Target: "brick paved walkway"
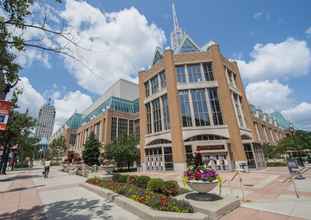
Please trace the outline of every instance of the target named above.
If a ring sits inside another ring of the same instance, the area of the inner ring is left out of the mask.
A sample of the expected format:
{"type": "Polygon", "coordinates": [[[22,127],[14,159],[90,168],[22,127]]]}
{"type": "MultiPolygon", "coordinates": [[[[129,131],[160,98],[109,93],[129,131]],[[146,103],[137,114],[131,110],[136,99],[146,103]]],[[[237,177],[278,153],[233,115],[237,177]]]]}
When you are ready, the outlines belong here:
{"type": "Polygon", "coordinates": [[[42,178],[42,170],[36,170],[13,173],[10,173],[6,176],[0,176],[0,220],[87,220],[100,219],[109,220],[141,220],[141,219],[110,202],[105,200],[97,195],[79,186],[79,183],[85,182],[85,178],[73,175],[69,175],[52,168],[48,179],[42,178]]]}

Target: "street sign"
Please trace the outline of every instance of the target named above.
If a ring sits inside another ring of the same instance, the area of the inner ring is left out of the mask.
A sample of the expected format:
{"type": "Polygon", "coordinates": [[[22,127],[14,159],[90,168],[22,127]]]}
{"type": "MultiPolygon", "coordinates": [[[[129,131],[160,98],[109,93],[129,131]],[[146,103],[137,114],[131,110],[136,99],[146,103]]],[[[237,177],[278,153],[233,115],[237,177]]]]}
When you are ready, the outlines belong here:
{"type": "Polygon", "coordinates": [[[297,161],[293,159],[288,159],[287,163],[288,169],[291,174],[297,172],[298,169],[299,171],[299,167],[297,161]]]}
{"type": "Polygon", "coordinates": [[[8,121],[9,113],[9,112],[11,108],[11,102],[3,100],[0,100],[0,131],[2,131],[6,130],[6,126],[8,121]]]}

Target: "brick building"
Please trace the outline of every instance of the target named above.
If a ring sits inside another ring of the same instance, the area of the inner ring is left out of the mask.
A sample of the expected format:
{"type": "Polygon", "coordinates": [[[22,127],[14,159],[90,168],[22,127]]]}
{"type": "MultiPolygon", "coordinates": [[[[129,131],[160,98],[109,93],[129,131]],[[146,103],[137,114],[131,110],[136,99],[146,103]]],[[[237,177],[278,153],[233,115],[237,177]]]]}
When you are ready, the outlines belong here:
{"type": "Polygon", "coordinates": [[[267,142],[275,143],[283,137],[282,130],[270,116],[262,114],[258,117],[256,111],[253,111],[247,100],[237,63],[226,58],[222,55],[219,44],[213,42],[200,47],[195,43],[187,33],[183,32],[178,23],[174,4],[173,7],[173,15],[174,29],[171,35],[172,49],[168,48],[163,51],[157,48],[152,65],[149,69],[139,72],[139,100],[140,122],[140,145],[143,170],[184,170],[195,152],[201,151],[204,160],[214,161],[218,168],[225,169],[238,168],[245,164],[254,168],[264,167],[265,163],[262,145],[267,142]],[[263,139],[265,133],[260,134],[266,130],[268,139],[263,139]]]}

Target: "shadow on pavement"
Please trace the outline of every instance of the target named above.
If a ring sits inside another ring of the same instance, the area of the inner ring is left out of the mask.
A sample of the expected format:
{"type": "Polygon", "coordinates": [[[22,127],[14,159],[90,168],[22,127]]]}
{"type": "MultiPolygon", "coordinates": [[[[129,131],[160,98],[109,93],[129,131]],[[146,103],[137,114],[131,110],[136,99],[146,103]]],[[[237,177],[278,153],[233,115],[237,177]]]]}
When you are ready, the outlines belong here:
{"type": "Polygon", "coordinates": [[[76,200],[63,201],[52,203],[47,205],[37,206],[27,210],[23,209],[17,211],[12,213],[6,213],[0,214],[0,220],[14,219],[19,220],[83,220],[100,219],[107,220],[112,218],[110,211],[112,207],[108,202],[103,202],[99,200],[75,199],[76,200]]]}
{"type": "Polygon", "coordinates": [[[42,175],[19,175],[15,176],[6,178],[0,179],[0,182],[5,182],[17,180],[22,179],[29,179],[37,177],[42,177],[42,175]]]}
{"type": "Polygon", "coordinates": [[[0,191],[0,194],[3,193],[15,192],[19,191],[28,190],[35,188],[37,188],[45,186],[46,185],[36,185],[34,186],[28,187],[24,187],[16,188],[6,191],[0,191]]]}

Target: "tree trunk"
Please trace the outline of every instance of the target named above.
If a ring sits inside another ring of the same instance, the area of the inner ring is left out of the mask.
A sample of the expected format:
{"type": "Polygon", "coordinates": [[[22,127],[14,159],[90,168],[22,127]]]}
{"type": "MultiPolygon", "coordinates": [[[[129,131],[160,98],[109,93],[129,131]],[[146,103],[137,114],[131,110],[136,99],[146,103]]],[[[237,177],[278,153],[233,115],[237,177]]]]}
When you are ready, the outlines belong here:
{"type": "Polygon", "coordinates": [[[4,149],[0,164],[0,174],[6,174],[7,162],[8,164],[9,158],[10,148],[11,147],[7,146],[5,147],[4,148],[4,149]]]}

